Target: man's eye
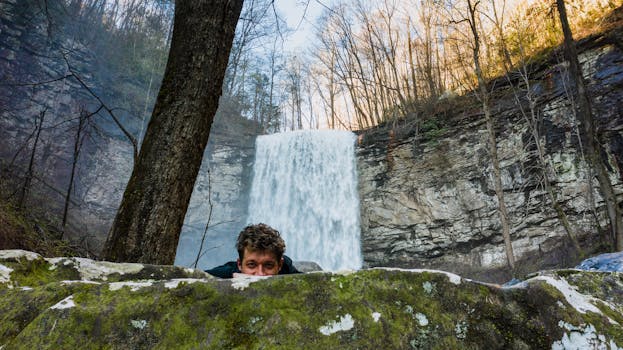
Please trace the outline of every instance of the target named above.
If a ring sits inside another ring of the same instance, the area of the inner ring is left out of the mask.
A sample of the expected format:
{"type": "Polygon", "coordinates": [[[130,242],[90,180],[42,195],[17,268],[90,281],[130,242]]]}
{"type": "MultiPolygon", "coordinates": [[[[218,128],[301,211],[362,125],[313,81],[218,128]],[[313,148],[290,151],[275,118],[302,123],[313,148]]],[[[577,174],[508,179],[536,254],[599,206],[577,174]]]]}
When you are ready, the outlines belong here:
{"type": "Polygon", "coordinates": [[[272,263],[268,263],[264,265],[266,267],[264,268],[270,269],[274,268],[275,265],[272,263]]]}
{"type": "Polygon", "coordinates": [[[256,264],[254,263],[247,263],[246,266],[250,268],[255,268],[256,266],[256,264]]]}

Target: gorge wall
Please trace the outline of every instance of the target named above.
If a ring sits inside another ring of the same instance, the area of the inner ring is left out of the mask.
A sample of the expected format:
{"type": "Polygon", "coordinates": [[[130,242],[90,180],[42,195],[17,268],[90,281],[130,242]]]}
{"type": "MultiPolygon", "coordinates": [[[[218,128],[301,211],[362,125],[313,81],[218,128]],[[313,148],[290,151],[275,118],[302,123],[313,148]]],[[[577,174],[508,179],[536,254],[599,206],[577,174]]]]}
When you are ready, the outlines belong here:
{"type": "MultiPolygon", "coordinates": [[[[115,41],[97,28],[93,28],[81,12],[73,13],[68,1],[49,3],[39,0],[0,0],[0,193],[3,199],[16,200],[25,181],[28,167],[32,159],[33,180],[23,205],[52,226],[59,225],[70,177],[79,117],[90,113],[83,128],[81,145],[70,202],[65,237],[97,254],[106,237],[132,170],[132,144],[102,105],[111,109],[125,129],[139,141],[149,119],[164,67],[147,72],[153,80],[148,87],[128,63],[110,62],[102,55],[102,42],[115,41]]],[[[207,221],[209,196],[214,205],[206,248],[212,248],[209,255],[219,257],[218,242],[224,232],[238,232],[245,219],[255,137],[259,132],[256,123],[243,118],[232,108],[221,108],[215,117],[203,164],[183,230],[182,244],[199,247],[197,239],[188,238],[188,231],[200,238],[207,221]],[[208,169],[211,169],[211,183],[208,187],[208,169]]],[[[180,256],[179,264],[188,265],[194,262],[194,256],[180,256]]]]}
{"type": "Polygon", "coordinates": [[[197,267],[209,268],[235,259],[237,254],[234,248],[236,239],[241,229],[246,225],[250,189],[253,175],[253,164],[255,152],[255,138],[261,132],[256,123],[241,117],[218,113],[213,125],[200,172],[195,184],[178,247],[175,264],[191,267],[197,259],[197,267]]]}
{"type": "MultiPolygon", "coordinates": [[[[487,144],[487,129],[477,101],[470,106],[453,108],[449,116],[425,121],[418,135],[400,120],[392,126],[360,132],[357,153],[361,202],[363,260],[367,266],[390,266],[439,268],[482,280],[503,280],[509,277],[504,271],[506,260],[487,144]]],[[[577,254],[568,246],[566,233],[537,177],[534,155],[531,151],[529,130],[504,79],[498,79],[493,105],[505,197],[510,215],[512,244],[520,271],[527,272],[557,266],[573,266],[578,260],[577,254]]],[[[560,53],[555,52],[549,62],[533,69],[532,84],[542,118],[540,143],[546,148],[546,158],[555,171],[548,174],[562,205],[586,252],[598,250],[602,241],[596,222],[607,231],[605,207],[598,192],[596,180],[589,185],[590,175],[579,146],[574,112],[566,93],[565,65],[560,53]],[[591,209],[591,195],[595,198],[596,214],[591,209]]],[[[619,196],[623,193],[621,166],[623,162],[623,57],[620,30],[605,35],[588,38],[580,43],[581,62],[593,99],[599,139],[608,158],[611,179],[619,196]]],[[[442,104],[456,104],[459,97],[445,99],[442,104]]]]}
{"type": "MultiPolygon", "coordinates": [[[[464,99],[450,97],[442,101],[452,113],[426,119],[417,135],[409,122],[398,121],[392,125],[359,132],[357,152],[364,266],[426,267],[443,269],[483,280],[505,280],[505,257],[486,141],[486,129],[478,103],[462,103],[464,99]]],[[[141,91],[141,86],[125,76],[92,70],[103,66],[86,41],[72,40],[46,27],[45,11],[39,11],[45,2],[37,0],[0,0],[0,163],[3,177],[0,187],[4,195],[17,194],[31,153],[38,117],[46,113],[35,158],[35,181],[28,205],[45,204],[49,212],[59,213],[68,183],[76,120],[82,110],[95,111],[101,104],[73,77],[58,79],[70,74],[78,75],[105,103],[116,109],[131,133],[139,137],[143,126],[144,103],[125,112],[120,106],[130,91],[141,91]],[[59,52],[71,47],[71,68],[59,52]]],[[[179,265],[191,266],[199,255],[198,267],[208,267],[232,258],[232,241],[245,223],[257,126],[230,111],[221,110],[215,119],[203,167],[197,182],[180,242],[179,265]],[[206,225],[210,228],[201,244],[206,225]]],[[[550,267],[574,265],[578,259],[568,246],[565,232],[537,178],[528,128],[504,79],[497,80],[494,109],[504,188],[511,216],[513,247],[521,270],[528,272],[550,267]]],[[[607,231],[604,209],[594,180],[589,187],[589,174],[579,146],[574,115],[565,91],[564,62],[556,52],[550,60],[532,68],[532,82],[542,120],[542,142],[555,172],[548,174],[586,253],[604,249],[596,222],[607,231]],[[591,194],[596,199],[596,213],[591,209],[591,194]]],[[[104,240],[132,168],[132,147],[108,114],[95,115],[92,137],[84,142],[69,214],[73,240],[86,240],[95,252],[104,240]]],[[[582,65],[593,96],[600,142],[610,162],[611,179],[620,195],[623,191],[621,165],[623,161],[623,37],[619,29],[581,41],[582,65]]]]}

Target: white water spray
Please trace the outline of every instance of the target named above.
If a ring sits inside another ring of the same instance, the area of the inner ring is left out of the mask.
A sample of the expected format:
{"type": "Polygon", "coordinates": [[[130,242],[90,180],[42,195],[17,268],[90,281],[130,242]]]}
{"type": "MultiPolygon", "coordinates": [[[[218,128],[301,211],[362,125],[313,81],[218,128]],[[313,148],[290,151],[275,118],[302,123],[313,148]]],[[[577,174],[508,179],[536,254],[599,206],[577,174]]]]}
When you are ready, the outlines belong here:
{"type": "Polygon", "coordinates": [[[286,243],[286,254],[296,261],[314,261],[326,270],[361,269],[362,261],[360,242],[359,209],[356,168],[354,153],[355,134],[344,131],[297,131],[292,132],[258,137],[256,143],[256,155],[249,207],[249,223],[265,223],[280,231],[286,243]]]}

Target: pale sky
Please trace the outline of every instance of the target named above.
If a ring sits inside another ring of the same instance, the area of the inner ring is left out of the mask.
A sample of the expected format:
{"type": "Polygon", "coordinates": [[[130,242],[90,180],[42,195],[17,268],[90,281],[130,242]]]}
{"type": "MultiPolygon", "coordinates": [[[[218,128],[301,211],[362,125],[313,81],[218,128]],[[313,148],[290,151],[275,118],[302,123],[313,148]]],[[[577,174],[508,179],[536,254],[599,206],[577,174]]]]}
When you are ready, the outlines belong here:
{"type": "MultiPolygon", "coordinates": [[[[323,7],[315,0],[275,0],[275,5],[278,11],[282,13],[285,18],[290,29],[297,29],[286,42],[286,49],[293,51],[306,48],[314,40],[313,25],[322,11],[323,7]],[[308,3],[307,10],[305,13],[306,3],[308,3]]],[[[324,5],[330,3],[330,0],[323,0],[324,5]]]]}

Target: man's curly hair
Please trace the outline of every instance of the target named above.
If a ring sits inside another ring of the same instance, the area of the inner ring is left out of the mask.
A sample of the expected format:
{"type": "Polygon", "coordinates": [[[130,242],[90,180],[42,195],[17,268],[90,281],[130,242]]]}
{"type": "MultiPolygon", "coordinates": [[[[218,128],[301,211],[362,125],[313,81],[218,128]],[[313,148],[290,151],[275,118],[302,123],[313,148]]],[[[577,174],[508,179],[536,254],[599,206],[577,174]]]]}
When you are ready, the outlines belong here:
{"type": "Polygon", "coordinates": [[[282,258],[285,251],[285,242],[281,237],[279,232],[266,224],[260,223],[255,225],[250,225],[244,228],[239,234],[236,245],[240,260],[242,261],[245,248],[247,248],[251,251],[269,251],[275,254],[278,261],[282,258]]]}

